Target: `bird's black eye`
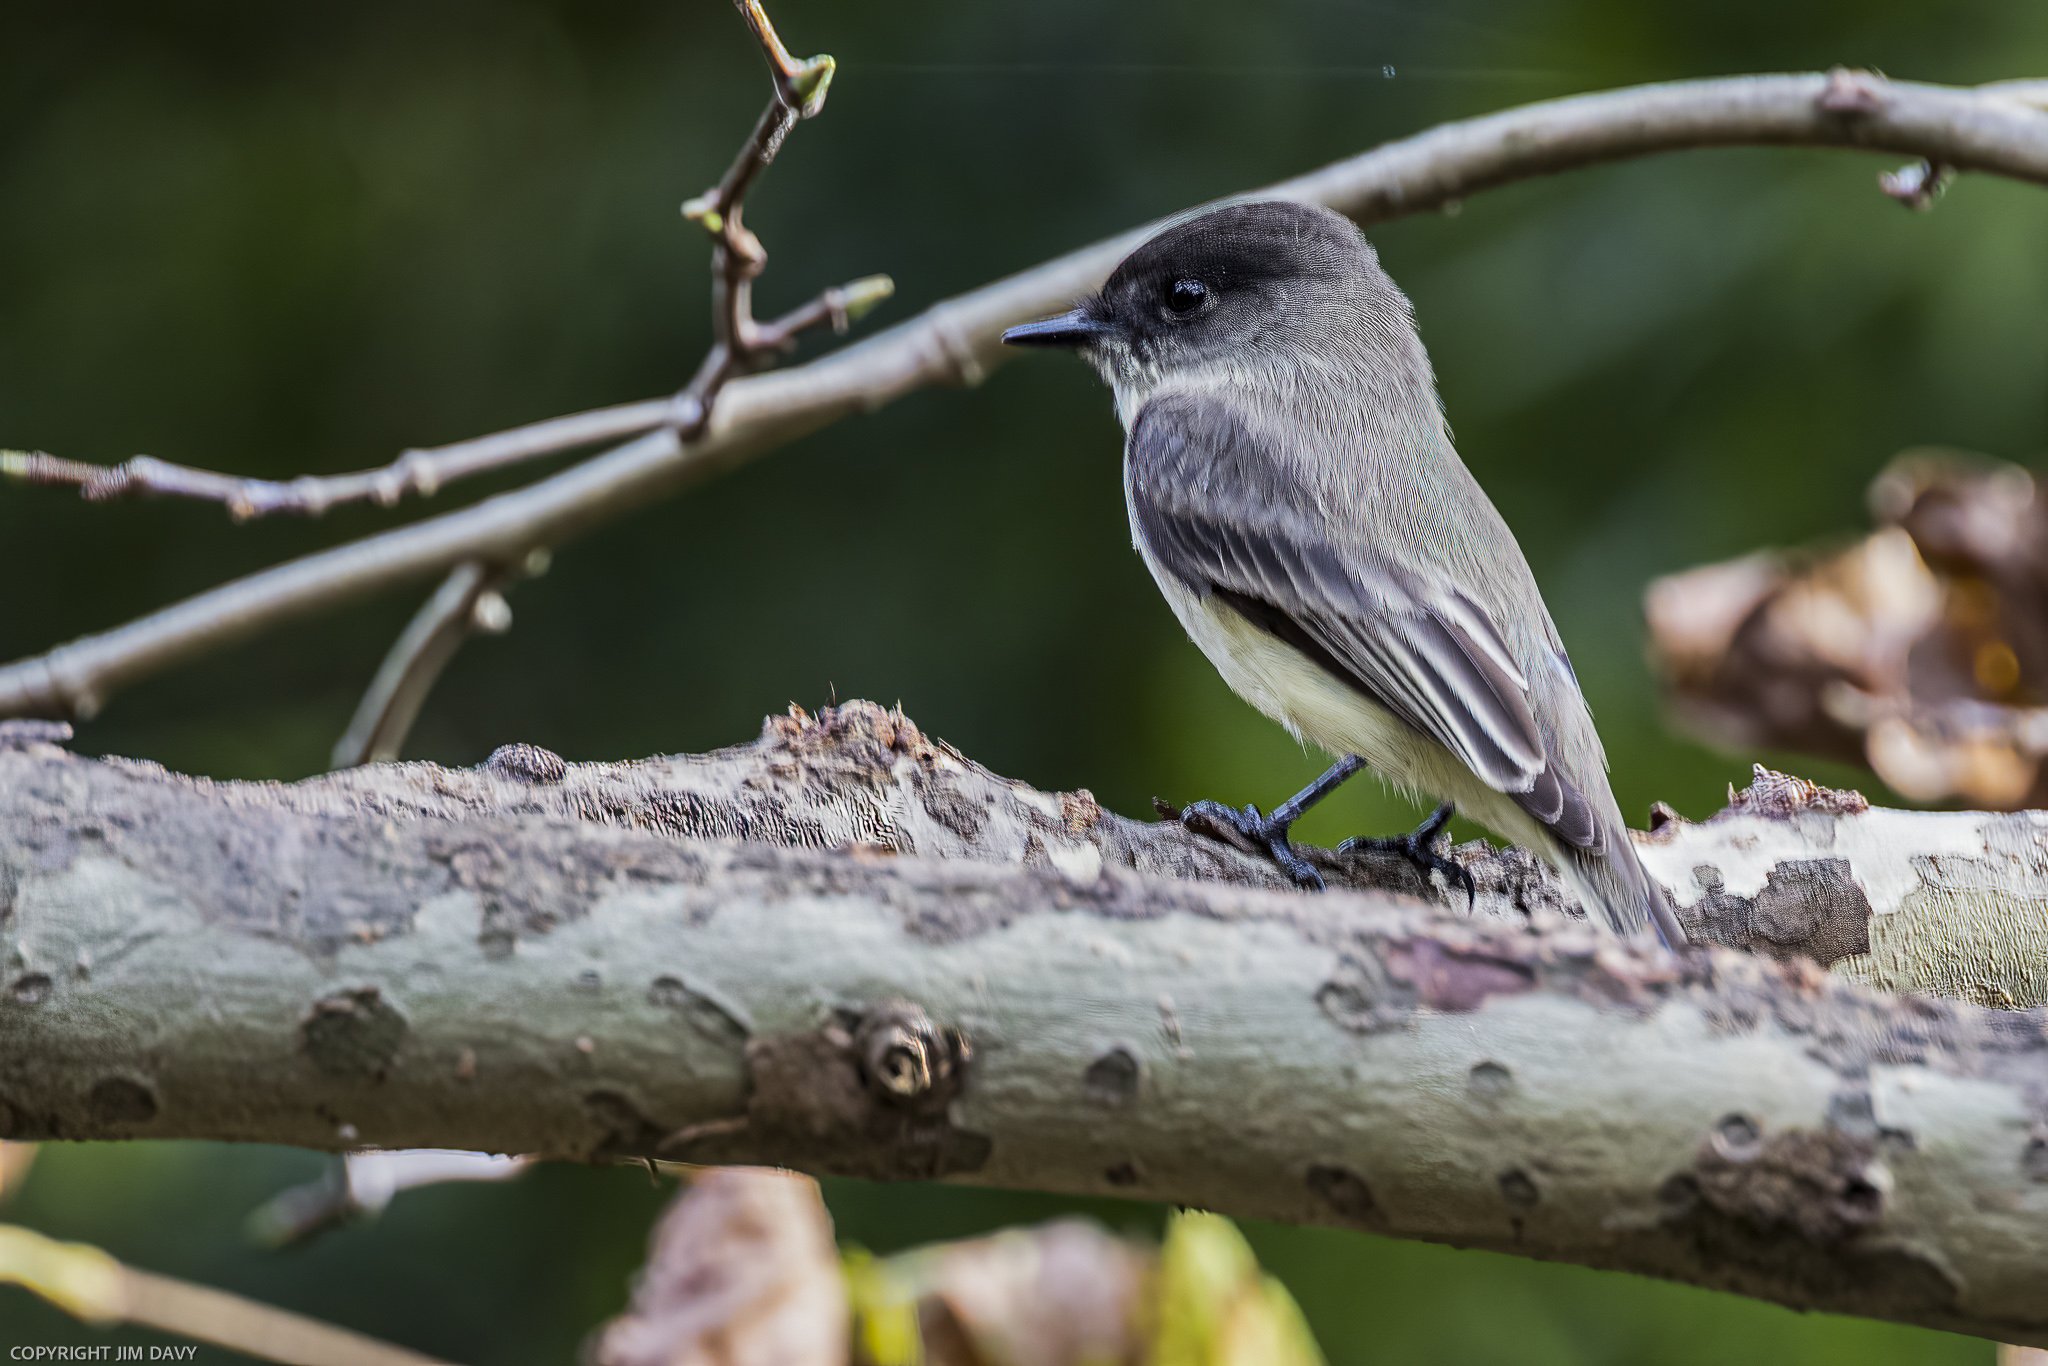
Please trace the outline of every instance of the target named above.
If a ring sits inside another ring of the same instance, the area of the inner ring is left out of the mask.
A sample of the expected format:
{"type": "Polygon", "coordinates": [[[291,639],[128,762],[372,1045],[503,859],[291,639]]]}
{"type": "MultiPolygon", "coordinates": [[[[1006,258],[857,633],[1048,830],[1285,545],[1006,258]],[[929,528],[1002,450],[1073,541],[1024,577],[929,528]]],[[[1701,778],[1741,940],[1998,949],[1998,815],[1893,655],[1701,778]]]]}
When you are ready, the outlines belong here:
{"type": "Polygon", "coordinates": [[[1165,307],[1172,314],[1184,317],[1194,314],[1208,300],[1210,291],[1203,281],[1193,278],[1181,278],[1173,281],[1167,286],[1164,296],[1165,307]]]}

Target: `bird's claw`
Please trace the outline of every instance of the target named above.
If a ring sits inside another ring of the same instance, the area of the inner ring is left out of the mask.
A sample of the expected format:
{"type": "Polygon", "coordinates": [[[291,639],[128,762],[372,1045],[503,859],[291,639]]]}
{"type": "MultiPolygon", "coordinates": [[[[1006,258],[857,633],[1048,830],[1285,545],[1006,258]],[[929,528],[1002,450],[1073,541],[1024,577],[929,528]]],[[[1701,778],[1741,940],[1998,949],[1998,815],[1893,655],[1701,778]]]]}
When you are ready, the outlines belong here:
{"type": "Polygon", "coordinates": [[[1180,812],[1181,824],[1195,834],[1227,839],[1233,836],[1266,853],[1273,863],[1299,887],[1305,890],[1322,891],[1325,885],[1321,874],[1291,845],[1288,836],[1291,823],[1279,821],[1265,815],[1255,806],[1233,808],[1212,800],[1201,800],[1186,805],[1180,812]]]}
{"type": "Polygon", "coordinates": [[[1426,882],[1431,872],[1442,873],[1448,886],[1461,888],[1466,893],[1468,913],[1476,908],[1476,883],[1464,865],[1437,851],[1436,844],[1454,813],[1453,804],[1445,803],[1413,831],[1403,835],[1383,837],[1354,837],[1343,842],[1336,851],[1340,857],[1350,857],[1363,852],[1389,853],[1401,857],[1419,870],[1426,882]]]}

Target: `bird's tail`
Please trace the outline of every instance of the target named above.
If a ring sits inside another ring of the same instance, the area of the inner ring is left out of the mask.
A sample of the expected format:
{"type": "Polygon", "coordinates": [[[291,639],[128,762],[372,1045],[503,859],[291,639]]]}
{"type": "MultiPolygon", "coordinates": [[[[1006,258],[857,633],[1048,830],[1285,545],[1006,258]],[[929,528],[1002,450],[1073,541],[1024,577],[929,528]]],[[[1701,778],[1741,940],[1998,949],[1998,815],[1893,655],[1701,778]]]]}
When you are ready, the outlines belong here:
{"type": "Polygon", "coordinates": [[[1663,888],[1647,874],[1626,831],[1617,824],[1606,843],[1607,849],[1597,854],[1574,848],[1560,848],[1556,862],[1568,882],[1574,887],[1589,918],[1601,920],[1614,932],[1627,938],[1637,935],[1651,928],[1668,949],[1680,949],[1689,941],[1663,888]]]}

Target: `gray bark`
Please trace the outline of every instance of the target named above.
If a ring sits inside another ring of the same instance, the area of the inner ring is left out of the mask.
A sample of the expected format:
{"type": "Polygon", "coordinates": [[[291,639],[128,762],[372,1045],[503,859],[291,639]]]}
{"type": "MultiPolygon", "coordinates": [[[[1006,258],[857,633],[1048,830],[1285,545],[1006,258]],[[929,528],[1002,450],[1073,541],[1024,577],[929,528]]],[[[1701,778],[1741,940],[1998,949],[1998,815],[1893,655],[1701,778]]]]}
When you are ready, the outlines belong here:
{"type": "MultiPolygon", "coordinates": [[[[517,746],[472,772],[394,764],[289,786],[203,783],[142,764],[78,759],[22,730],[0,731],[0,1135],[21,1139],[167,1137],[785,1163],[808,1170],[1166,1199],[1248,1216],[1333,1224],[1661,1275],[1780,1301],[2048,1344],[2048,1025],[2042,1012],[1883,996],[1805,961],[1706,949],[1682,959],[1605,939],[1563,913],[1552,883],[1521,854],[1470,851],[1486,913],[1471,921],[1424,905],[1406,868],[1364,864],[1322,898],[1275,889],[1257,861],[1176,830],[1108,815],[1086,793],[1044,794],[986,773],[893,715],[858,703],[820,718],[776,720],[754,747],[637,764],[575,765],[517,746]]],[[[1725,937],[1890,972],[1858,943],[1891,922],[1930,924],[1947,886],[2005,886],[1983,905],[2039,907],[2042,833],[2026,820],[1859,811],[1859,799],[1772,780],[1714,822],[1665,822],[1645,843],[1660,876],[1685,867],[1694,924],[1725,937]]]]}

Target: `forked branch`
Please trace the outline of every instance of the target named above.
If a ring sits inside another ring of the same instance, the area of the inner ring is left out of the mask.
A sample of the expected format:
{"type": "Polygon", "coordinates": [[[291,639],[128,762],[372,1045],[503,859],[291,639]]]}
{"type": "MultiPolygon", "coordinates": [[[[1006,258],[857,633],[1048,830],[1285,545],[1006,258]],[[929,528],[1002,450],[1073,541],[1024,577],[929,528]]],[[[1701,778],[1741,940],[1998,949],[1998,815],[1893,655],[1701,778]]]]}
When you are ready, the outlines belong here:
{"type": "Polygon", "coordinates": [[[511,610],[502,593],[512,574],[476,560],[459,564],[413,618],[387,654],[348,727],[333,751],[332,767],[343,768],[396,759],[433,686],[466,639],[473,633],[501,634],[511,626],[511,610]]]}
{"type": "MultiPolygon", "coordinates": [[[[635,507],[778,448],[819,427],[937,383],[976,382],[1004,360],[997,338],[1007,324],[1064,306],[1097,283],[1143,233],[1136,229],[943,303],[865,342],[799,367],[732,381],[713,417],[688,440],[670,423],[679,415],[672,400],[627,405],[490,437],[491,452],[543,451],[569,436],[634,440],[514,493],[267,570],[0,670],[0,715],[90,715],[122,686],[261,630],[477,560],[513,562],[536,546],[554,546],[635,507]]],[[[1366,225],[1433,209],[1494,186],[1595,164],[1689,148],[1746,145],[1839,147],[1914,156],[1947,167],[2048,185],[2048,111],[2033,105],[2034,85],[1959,89],[1840,74],[1738,77],[1637,87],[1543,103],[1443,126],[1268,188],[1266,193],[1327,203],[1366,225]]]]}
{"type": "Polygon", "coordinates": [[[836,65],[830,55],[792,58],[758,0],[734,0],[767,60],[774,88],[766,109],[719,184],[684,205],[683,216],[702,225],[713,238],[713,345],[687,386],[667,403],[626,405],[440,447],[410,449],[386,466],[334,475],[275,480],[227,474],[140,454],[110,467],[36,451],[0,450],[0,477],[34,485],[76,488],[88,502],[162,496],[221,504],[237,522],[277,515],[319,517],[335,507],[363,503],[391,508],[407,497],[429,497],[460,480],[640,432],[670,420],[687,435],[701,431],[716,393],[728,379],[791,351],[802,333],[827,325],[839,334],[894,291],[889,277],[875,274],[831,289],[765,325],[751,316],[750,287],[766,265],[766,250],[740,220],[745,197],[797,122],[821,111],[836,65]]]}

